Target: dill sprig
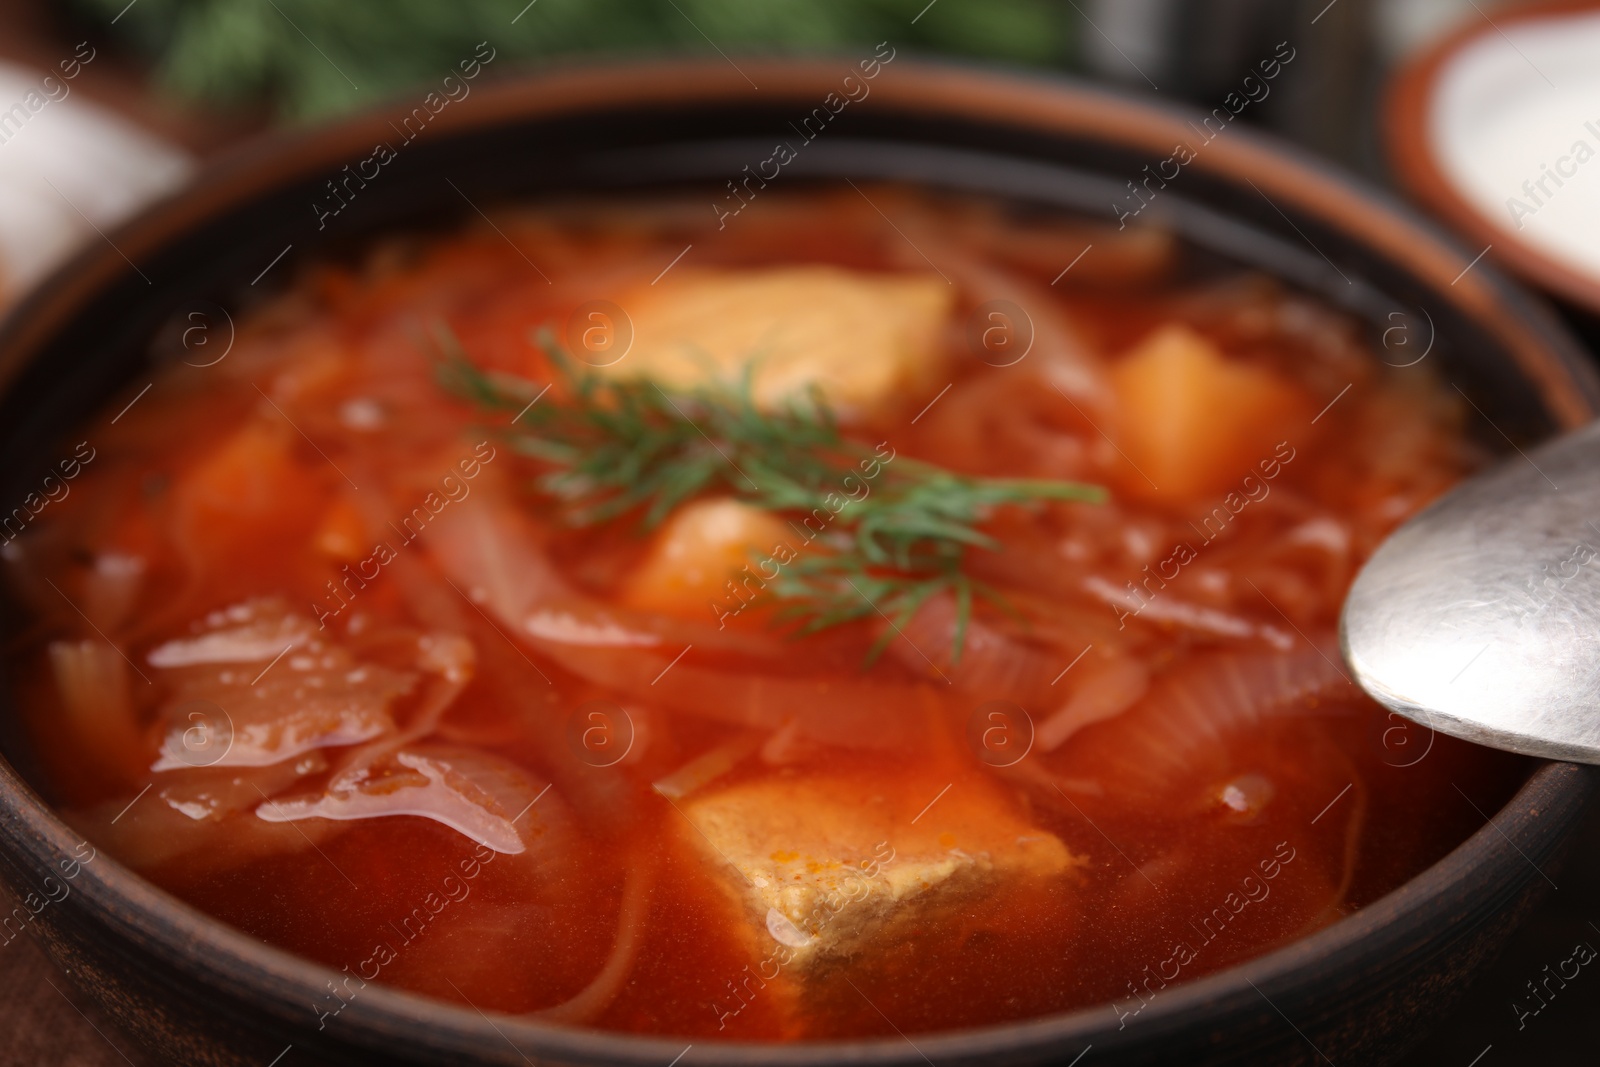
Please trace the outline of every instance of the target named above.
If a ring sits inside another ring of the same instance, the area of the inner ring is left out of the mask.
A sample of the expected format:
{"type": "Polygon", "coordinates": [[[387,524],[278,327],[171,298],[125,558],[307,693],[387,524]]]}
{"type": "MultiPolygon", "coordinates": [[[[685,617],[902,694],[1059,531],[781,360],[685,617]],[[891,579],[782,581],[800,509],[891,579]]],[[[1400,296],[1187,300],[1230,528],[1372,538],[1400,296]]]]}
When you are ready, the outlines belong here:
{"type": "Polygon", "coordinates": [[[956,620],[951,661],[958,663],[975,599],[999,600],[998,593],[965,574],[965,552],[1001,547],[981,526],[999,506],[1033,507],[1047,501],[1101,502],[1104,489],[1077,482],[964,475],[909,457],[889,456],[844,435],[822,395],[815,391],[771,411],[757,408],[748,367],[740,379],[669,392],[649,379],[611,378],[585,372],[543,335],[540,339],[557,377],[545,391],[525,379],[485,372],[469,361],[452,335],[441,327],[435,332],[444,357],[439,376],[445,388],[486,408],[515,413],[504,434],[511,449],[544,465],[535,488],[558,502],[567,521],[583,527],[636,514],[645,530],[661,524],[680,504],[709,493],[727,494],[758,508],[795,517],[826,508],[832,532],[818,550],[787,563],[765,587],[778,602],[777,617],[805,634],[881,614],[893,627],[869,652],[869,664],[932,596],[948,592],[956,599],[956,620]],[[847,479],[869,488],[858,498],[847,479]]]}
{"type": "Polygon", "coordinates": [[[826,554],[797,559],[768,584],[779,604],[777,619],[797,622],[796,634],[803,635],[881,614],[890,624],[868,649],[864,664],[870,666],[905,628],[925,602],[944,591],[954,595],[956,607],[951,654],[951,665],[959,663],[975,596],[1006,606],[997,592],[963,572],[959,555],[952,555],[913,568],[889,570],[862,565],[862,561],[846,555],[826,554]]]}

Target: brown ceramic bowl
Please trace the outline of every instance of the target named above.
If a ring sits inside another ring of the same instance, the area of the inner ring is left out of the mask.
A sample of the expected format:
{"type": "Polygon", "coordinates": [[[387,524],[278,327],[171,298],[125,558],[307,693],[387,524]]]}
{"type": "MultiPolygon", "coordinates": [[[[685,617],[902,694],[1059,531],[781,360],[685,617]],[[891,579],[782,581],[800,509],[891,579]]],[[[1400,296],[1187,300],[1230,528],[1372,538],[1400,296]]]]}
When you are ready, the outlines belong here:
{"type": "MultiPolygon", "coordinates": [[[[1109,1005],[1018,1023],[902,1039],[744,1046],[575,1030],[479,1013],[372,984],[322,1028],[315,1007],[335,973],[244,936],[156,889],[105,855],[76,871],[63,897],[61,863],[80,841],[47,804],[48,784],[35,781],[8,679],[0,783],[0,874],[19,893],[60,897],[21,919],[70,978],[165,1063],[226,1064],[310,1063],[491,1064],[1007,1064],[1073,1062],[1092,1046],[1093,1063],[1377,1063],[1396,1057],[1526,914],[1600,778],[1597,769],[1530,761],[1525,783],[1484,827],[1403,887],[1321,932],[1244,964],[1167,990],[1125,1027],[1109,1005]]],[[[28,299],[0,333],[0,500],[20,500],[71,428],[144,373],[153,334],[201,300],[236,308],[291,261],[386,229],[467,214],[463,200],[566,191],[700,187],[709,198],[833,88],[851,61],[740,61],[579,69],[477,89],[470,105],[448,109],[323,231],[313,206],[342,165],[366,157],[406,107],[259,144],[205,172],[192,187],[91,247],[28,299]]],[[[1374,340],[1401,321],[1506,434],[1528,441],[1583,423],[1600,408],[1600,389],[1577,347],[1542,308],[1483,264],[1459,278],[1471,254],[1374,193],[1241,128],[1204,146],[1152,208],[1194,245],[1321,295],[1371,323],[1374,340]]],[[[899,60],[874,83],[871,102],[842,114],[785,180],[895,179],[1070,208],[1111,220],[1127,182],[1195,136],[1200,120],[1068,83],[899,60]]]]}
{"type": "MultiPolygon", "coordinates": [[[[1440,157],[1434,126],[1436,95],[1443,75],[1471,48],[1480,44],[1516,46],[1504,40],[1507,29],[1544,23],[1558,29],[1565,18],[1600,13],[1597,0],[1548,0],[1495,11],[1493,18],[1471,19],[1406,64],[1391,82],[1384,117],[1387,154],[1401,183],[1420,204],[1438,215],[1484,250],[1504,261],[1517,274],[1593,315],[1600,314],[1600,280],[1561,261],[1519,234],[1505,211],[1488,212],[1465,192],[1440,157]]],[[[1539,157],[1527,160],[1530,175],[1538,176],[1539,157]]],[[[1529,73],[1542,77],[1536,66],[1529,73]]]]}

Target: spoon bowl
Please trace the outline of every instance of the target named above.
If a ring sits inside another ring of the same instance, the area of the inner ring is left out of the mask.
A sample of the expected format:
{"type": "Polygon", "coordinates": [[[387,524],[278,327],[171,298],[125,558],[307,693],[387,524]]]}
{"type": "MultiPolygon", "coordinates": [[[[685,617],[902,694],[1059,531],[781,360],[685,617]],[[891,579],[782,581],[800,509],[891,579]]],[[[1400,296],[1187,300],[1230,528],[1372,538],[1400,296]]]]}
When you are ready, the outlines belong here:
{"type": "Polygon", "coordinates": [[[1462,484],[1404,524],[1369,559],[1348,594],[1342,616],[1341,643],[1358,683],[1386,707],[1427,727],[1478,743],[1527,755],[1600,764],[1600,422],[1536,448],[1518,454],[1462,484]]]}

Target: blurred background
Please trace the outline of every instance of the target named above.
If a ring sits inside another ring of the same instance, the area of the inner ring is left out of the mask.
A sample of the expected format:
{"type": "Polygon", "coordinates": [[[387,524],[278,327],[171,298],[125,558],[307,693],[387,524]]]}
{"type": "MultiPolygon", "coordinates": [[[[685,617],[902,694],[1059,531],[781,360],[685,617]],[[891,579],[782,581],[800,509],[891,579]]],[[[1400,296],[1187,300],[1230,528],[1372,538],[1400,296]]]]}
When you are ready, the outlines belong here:
{"type": "Polygon", "coordinates": [[[125,146],[127,198],[80,185],[59,159],[41,166],[64,196],[55,195],[26,169],[40,170],[44,135],[9,142],[0,163],[0,192],[30,199],[31,222],[0,196],[0,288],[14,291],[39,274],[70,237],[117,220],[140,196],[180,180],[189,165],[272,127],[319,121],[384,101],[437,78],[485,39],[498,53],[490,77],[572,60],[671,53],[850,51],[891,36],[900,50],[1077,75],[1161,99],[1216,107],[1253,61],[1294,37],[1294,73],[1241,117],[1371,177],[1386,177],[1376,118],[1387,77],[1394,66],[1458,26],[1519,5],[1515,0],[926,0],[325,0],[0,0],[0,138],[7,136],[2,111],[85,41],[92,58],[67,85],[70,112],[96,104],[156,139],[125,146]],[[41,233],[41,212],[68,237],[41,233]]]}
{"type": "MultiPolygon", "coordinates": [[[[1074,75],[1154,99],[1215,108],[1253,62],[1292,37],[1297,52],[1292,71],[1241,118],[1381,184],[1393,184],[1383,145],[1384,94],[1394,71],[1444,35],[1526,5],[1514,0],[821,0],[28,0],[0,0],[0,308],[85,239],[181,183],[209,158],[270,129],[327,120],[433,84],[480,41],[491,40],[498,57],[485,76],[498,79],[558,62],[671,53],[855,52],[890,37],[902,54],[941,56],[1074,75]]],[[[1587,975],[1521,1028],[1512,1006],[1545,965],[1569,956],[1575,941],[1600,946],[1600,837],[1596,825],[1549,903],[1408,1063],[1492,1067],[1498,1064],[1593,1063],[1600,1044],[1600,976],[1587,975]]],[[[69,1001],[36,951],[19,942],[0,956],[1,1064],[108,1064],[138,1061],[138,1053],[104,1021],[69,1001]]],[[[1594,320],[1568,307],[1569,320],[1594,343],[1594,320]]]]}
{"type": "Polygon", "coordinates": [[[1387,180],[1378,119],[1387,79],[1394,68],[1455,28],[1526,4],[1496,0],[450,0],[0,0],[0,189],[0,302],[43,273],[73,241],[119,220],[139,202],[183,179],[193,165],[270,128],[315,122],[386,101],[437,79],[484,39],[496,50],[491,79],[560,62],[669,53],[849,52],[890,37],[903,53],[953,57],[1088,78],[1161,100],[1216,107],[1255,61],[1292,37],[1294,71],[1240,117],[1374,179],[1387,180]],[[7,137],[6,110],[77,51],[91,57],[48,103],[59,115],[27,136],[7,137]],[[85,142],[117,141],[113,151],[83,153],[85,142]],[[92,120],[109,116],[127,121],[110,133],[92,120]]]}
{"type": "Polygon", "coordinates": [[[1291,35],[1301,51],[1295,81],[1247,119],[1364,171],[1380,169],[1370,119],[1388,68],[1456,25],[1517,4],[1514,0],[1029,0],[660,0],[533,0],[381,0],[0,0],[0,59],[48,69],[79,39],[105,52],[86,72],[82,88],[203,156],[270,125],[311,121],[373,104],[436,77],[480,40],[491,39],[504,61],[497,75],[570,57],[621,56],[669,52],[796,52],[853,48],[891,36],[910,50],[1077,74],[1163,97],[1213,105],[1257,56],[1291,35]],[[1289,32],[1316,19],[1315,38],[1289,32]]]}

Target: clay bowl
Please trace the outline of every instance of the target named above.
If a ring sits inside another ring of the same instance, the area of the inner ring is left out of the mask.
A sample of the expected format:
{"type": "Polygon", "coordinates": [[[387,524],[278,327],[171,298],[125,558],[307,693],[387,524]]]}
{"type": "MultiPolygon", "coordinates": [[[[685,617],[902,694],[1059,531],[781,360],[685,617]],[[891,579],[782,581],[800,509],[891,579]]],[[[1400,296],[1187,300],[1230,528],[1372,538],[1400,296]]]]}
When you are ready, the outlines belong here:
{"type": "MultiPolygon", "coordinates": [[[[631,1037],[497,1018],[372,984],[322,1029],[315,1008],[334,972],[279,951],[206,917],[104,856],[76,870],[65,894],[25,920],[64,972],[164,1063],[266,1065],[292,1044],[292,1062],[419,1064],[919,1064],[1071,1062],[1092,1045],[1095,1063],[1367,1063],[1395,1058],[1526,915],[1600,779],[1597,769],[1530,761],[1525,781],[1481,829],[1403,887],[1322,931],[1255,960],[1167,990],[1125,1027],[1109,1004],[1016,1024],[902,1038],[770,1046],[631,1037]]],[[[238,307],[292,262],[397,226],[471,216],[464,202],[577,190],[704,188],[709,205],[747,162],[766,158],[789,120],[818,106],[854,61],[715,61],[581,68],[476,89],[469,104],[445,110],[324,228],[318,229],[327,183],[393,133],[410,104],[255,145],[203,173],[190,188],[92,246],[25,301],[0,332],[0,500],[22,500],[78,422],[144,374],[154,336],[195,307],[238,307]]],[[[1205,143],[1201,116],[1155,108],[1079,85],[899,59],[874,84],[870,104],[843,112],[784,180],[891,179],[1075,209],[1114,223],[1130,182],[1187,142],[1198,151],[1148,207],[1192,244],[1234,263],[1252,265],[1348,309],[1381,333],[1404,323],[1412,349],[1442,363],[1501,431],[1528,442],[1583,423],[1600,407],[1600,391],[1578,348],[1542,307],[1483,263],[1464,273],[1474,254],[1347,177],[1239,128],[1205,143]]],[[[0,686],[6,763],[0,765],[0,873],[20,896],[56,887],[79,839],[54,813],[32,771],[10,680],[0,686]]]]}

